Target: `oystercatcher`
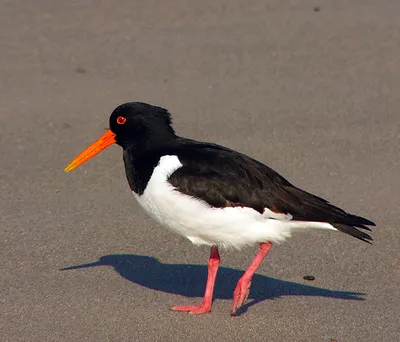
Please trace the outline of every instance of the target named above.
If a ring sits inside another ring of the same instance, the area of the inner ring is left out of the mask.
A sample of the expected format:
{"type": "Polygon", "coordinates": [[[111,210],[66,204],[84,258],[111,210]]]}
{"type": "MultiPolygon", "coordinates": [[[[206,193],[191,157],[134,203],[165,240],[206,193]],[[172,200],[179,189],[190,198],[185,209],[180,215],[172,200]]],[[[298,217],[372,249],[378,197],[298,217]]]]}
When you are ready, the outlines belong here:
{"type": "Polygon", "coordinates": [[[340,231],[366,242],[372,240],[371,236],[361,230],[370,230],[367,226],[376,226],[373,222],[365,218],[350,214],[323,199],[298,188],[269,167],[250,157],[225,147],[210,143],[196,141],[177,136],[171,125],[171,116],[167,109],[139,102],[121,104],[112,113],[109,120],[109,130],[95,142],[80,154],[66,167],[65,171],[71,171],[113,143],[120,145],[123,149],[123,157],[127,180],[135,198],[150,216],[163,226],[189,239],[193,244],[211,246],[211,253],[208,263],[208,275],[204,298],[200,305],[192,306],[173,306],[172,310],[189,312],[193,314],[203,314],[211,310],[214,284],[220,260],[218,248],[223,247],[240,249],[245,246],[259,244],[260,248],[255,258],[238,282],[233,295],[232,315],[246,302],[252,277],[274,243],[282,242],[291,236],[292,231],[304,231],[308,229],[323,229],[340,231]]]}

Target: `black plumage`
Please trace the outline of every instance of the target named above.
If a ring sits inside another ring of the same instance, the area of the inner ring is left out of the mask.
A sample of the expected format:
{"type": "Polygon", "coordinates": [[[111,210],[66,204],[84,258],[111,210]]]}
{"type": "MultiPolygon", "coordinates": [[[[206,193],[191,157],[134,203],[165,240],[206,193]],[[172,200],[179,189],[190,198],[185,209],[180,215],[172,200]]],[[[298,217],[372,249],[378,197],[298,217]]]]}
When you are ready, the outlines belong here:
{"type": "Polygon", "coordinates": [[[133,102],[118,106],[110,116],[110,128],[95,142],[77,156],[66,168],[67,173],[115,142],[122,147],[127,179],[137,201],[151,216],[166,227],[186,237],[194,244],[205,244],[210,246],[210,257],[208,263],[208,273],[204,298],[200,305],[173,306],[173,310],[190,312],[194,314],[203,314],[211,311],[213,290],[220,259],[218,248],[222,246],[239,247],[259,242],[259,251],[246,271],[237,283],[233,296],[232,315],[236,314],[237,310],[245,303],[250,287],[252,277],[269,251],[273,243],[289,238],[291,229],[306,228],[336,229],[366,242],[372,241],[371,236],[361,230],[370,230],[367,226],[375,225],[371,220],[348,213],[331,204],[326,200],[300,189],[293,185],[275,171],[257,160],[235,151],[215,144],[199,142],[179,137],[175,133],[171,125],[171,116],[166,109],[143,103],[133,102]],[[243,207],[245,210],[220,210],[227,207],[243,207]]]}
{"type": "Polygon", "coordinates": [[[231,206],[250,207],[261,213],[267,208],[277,213],[283,213],[292,215],[294,220],[320,222],[327,222],[340,231],[344,232],[364,241],[372,240],[371,236],[358,229],[370,230],[366,225],[375,225],[372,221],[350,214],[339,208],[330,204],[327,200],[309,193],[294,186],[274,170],[256,160],[238,152],[215,144],[199,142],[179,137],[177,137],[160,146],[156,146],[145,153],[135,153],[136,149],[123,151],[127,177],[132,190],[139,194],[143,193],[154,168],[163,155],[176,155],[183,165],[169,177],[169,182],[180,192],[204,201],[213,207],[220,208],[231,206]]]}

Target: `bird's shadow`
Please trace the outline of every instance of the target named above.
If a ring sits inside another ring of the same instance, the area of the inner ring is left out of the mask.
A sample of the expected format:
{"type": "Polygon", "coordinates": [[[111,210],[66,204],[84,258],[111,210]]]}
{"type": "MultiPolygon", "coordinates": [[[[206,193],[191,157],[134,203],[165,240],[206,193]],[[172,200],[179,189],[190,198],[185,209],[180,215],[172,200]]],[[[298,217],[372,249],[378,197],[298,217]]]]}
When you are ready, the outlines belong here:
{"type": "MultiPolygon", "coordinates": [[[[204,265],[182,264],[169,264],[163,263],[153,257],[130,254],[120,254],[118,255],[108,255],[100,257],[98,261],[90,263],[63,268],[62,271],[99,266],[111,266],[124,278],[134,283],[150,289],[188,297],[203,297],[208,268],[204,265]]],[[[249,307],[266,299],[275,299],[284,296],[306,296],[325,297],[348,300],[365,300],[361,297],[364,293],[345,291],[338,291],[306,285],[255,274],[253,278],[249,296],[252,300],[242,307],[240,313],[245,312],[249,307]]],[[[232,299],[234,288],[238,280],[242,276],[244,271],[225,267],[219,267],[214,293],[214,299],[232,299]]]]}

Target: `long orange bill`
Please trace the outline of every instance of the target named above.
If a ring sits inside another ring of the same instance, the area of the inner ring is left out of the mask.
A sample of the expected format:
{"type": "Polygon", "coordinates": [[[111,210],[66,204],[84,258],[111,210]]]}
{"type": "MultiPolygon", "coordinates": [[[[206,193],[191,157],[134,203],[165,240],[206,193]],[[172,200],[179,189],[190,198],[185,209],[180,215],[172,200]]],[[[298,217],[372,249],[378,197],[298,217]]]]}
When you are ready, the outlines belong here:
{"type": "Polygon", "coordinates": [[[82,152],[73,160],[67,166],[65,169],[65,172],[68,172],[74,169],[96,155],[104,149],[116,142],[115,139],[115,134],[111,130],[107,130],[97,141],[92,144],[82,152]]]}

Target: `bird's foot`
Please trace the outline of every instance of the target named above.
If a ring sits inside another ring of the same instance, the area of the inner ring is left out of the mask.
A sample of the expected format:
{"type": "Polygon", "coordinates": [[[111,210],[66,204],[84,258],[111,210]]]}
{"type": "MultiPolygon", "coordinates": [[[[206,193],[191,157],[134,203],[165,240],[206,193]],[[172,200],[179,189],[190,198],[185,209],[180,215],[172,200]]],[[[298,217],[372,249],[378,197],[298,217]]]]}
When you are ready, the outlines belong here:
{"type": "Polygon", "coordinates": [[[233,302],[232,308],[231,315],[235,315],[237,311],[244,303],[247,300],[249,293],[251,282],[249,279],[241,278],[238,282],[236,287],[234,291],[233,302]]]}
{"type": "Polygon", "coordinates": [[[191,314],[195,315],[199,315],[207,313],[211,311],[211,305],[201,303],[200,305],[186,306],[175,306],[171,307],[172,310],[177,311],[181,311],[188,312],[191,314]]]}

